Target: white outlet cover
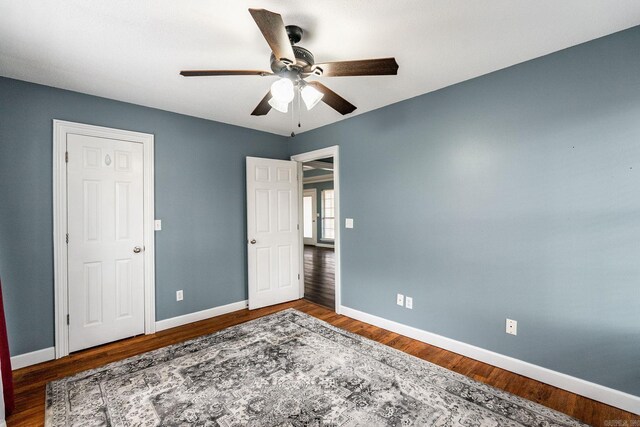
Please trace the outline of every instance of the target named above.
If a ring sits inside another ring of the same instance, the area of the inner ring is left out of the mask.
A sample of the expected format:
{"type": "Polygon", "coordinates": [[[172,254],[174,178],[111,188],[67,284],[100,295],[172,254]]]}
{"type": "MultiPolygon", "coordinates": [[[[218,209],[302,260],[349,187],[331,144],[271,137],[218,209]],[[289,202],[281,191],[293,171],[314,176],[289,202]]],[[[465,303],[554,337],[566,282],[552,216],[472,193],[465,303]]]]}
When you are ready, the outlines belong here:
{"type": "Polygon", "coordinates": [[[405,296],[405,307],[408,309],[412,309],[413,307],[413,301],[412,297],[407,296],[406,298],[405,296]]]}
{"type": "Polygon", "coordinates": [[[404,306],[404,295],[402,294],[397,294],[397,305],[404,306]]]}
{"type": "Polygon", "coordinates": [[[515,320],[510,319],[506,319],[506,333],[509,334],[513,335],[517,335],[517,321],[515,320]]]}
{"type": "Polygon", "coordinates": [[[154,223],[154,227],[155,231],[159,231],[162,230],[162,224],[161,220],[155,220],[154,223]]]}
{"type": "Polygon", "coordinates": [[[345,221],[345,228],[351,229],[354,228],[354,222],[353,218],[346,218],[345,221]]]}
{"type": "Polygon", "coordinates": [[[176,301],[182,301],[183,299],[183,290],[178,290],[176,293],[176,301]]]}

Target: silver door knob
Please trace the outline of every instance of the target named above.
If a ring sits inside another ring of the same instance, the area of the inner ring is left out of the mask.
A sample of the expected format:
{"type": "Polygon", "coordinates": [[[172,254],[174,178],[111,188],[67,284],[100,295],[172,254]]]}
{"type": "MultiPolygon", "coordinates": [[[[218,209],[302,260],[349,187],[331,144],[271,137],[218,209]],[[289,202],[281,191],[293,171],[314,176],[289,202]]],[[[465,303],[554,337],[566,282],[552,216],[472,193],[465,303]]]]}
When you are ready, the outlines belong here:
{"type": "Polygon", "coordinates": [[[140,253],[142,249],[140,248],[142,247],[137,246],[133,248],[133,252],[136,253],[140,253]]]}
{"type": "Polygon", "coordinates": [[[253,239],[249,242],[252,244],[256,244],[256,240],[254,239],[253,239]]]}

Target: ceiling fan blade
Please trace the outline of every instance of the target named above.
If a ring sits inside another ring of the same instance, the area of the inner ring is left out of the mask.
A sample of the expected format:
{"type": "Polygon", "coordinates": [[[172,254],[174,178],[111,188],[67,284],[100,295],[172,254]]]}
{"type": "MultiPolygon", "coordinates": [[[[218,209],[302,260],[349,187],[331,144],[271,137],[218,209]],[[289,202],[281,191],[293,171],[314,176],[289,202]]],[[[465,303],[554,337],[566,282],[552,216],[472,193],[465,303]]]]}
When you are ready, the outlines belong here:
{"type": "Polygon", "coordinates": [[[372,59],[348,61],[320,63],[308,68],[310,73],[319,68],[323,71],[320,75],[327,77],[342,76],[356,76],[379,75],[396,75],[399,67],[395,58],[380,58],[378,59],[372,59]]]}
{"type": "Polygon", "coordinates": [[[272,97],[271,91],[269,91],[256,107],[250,115],[259,116],[265,115],[271,110],[271,106],[268,102],[272,97]]]}
{"type": "Polygon", "coordinates": [[[316,81],[313,81],[306,83],[312,86],[319,91],[324,95],[322,101],[343,115],[349,114],[354,111],[357,107],[352,104],[330,89],[325,86],[321,83],[316,81]]]}
{"type": "Polygon", "coordinates": [[[181,75],[186,77],[201,76],[229,76],[250,75],[267,76],[273,74],[270,72],[258,70],[184,70],[180,72],[181,75]]]}
{"type": "Polygon", "coordinates": [[[291,63],[295,63],[296,59],[281,15],[264,9],[248,9],[270,47],[276,58],[281,60],[284,59],[291,63]]]}

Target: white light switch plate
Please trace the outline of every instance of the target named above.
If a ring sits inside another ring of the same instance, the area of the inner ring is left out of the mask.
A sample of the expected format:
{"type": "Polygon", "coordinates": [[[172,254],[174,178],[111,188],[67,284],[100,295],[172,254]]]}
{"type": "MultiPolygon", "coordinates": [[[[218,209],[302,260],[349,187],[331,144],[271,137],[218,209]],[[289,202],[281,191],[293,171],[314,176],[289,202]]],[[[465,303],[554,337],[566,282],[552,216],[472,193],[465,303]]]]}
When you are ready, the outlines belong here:
{"type": "Polygon", "coordinates": [[[403,306],[404,304],[404,295],[402,294],[397,294],[397,305],[403,306]]]}
{"type": "Polygon", "coordinates": [[[155,231],[160,231],[162,229],[162,225],[161,220],[155,220],[154,223],[154,227],[155,231]]]}
{"type": "Polygon", "coordinates": [[[413,307],[413,301],[412,297],[407,296],[406,298],[405,296],[405,307],[408,309],[412,309],[413,307]]]}
{"type": "Polygon", "coordinates": [[[346,218],[345,221],[345,228],[354,228],[354,223],[353,218],[346,218]]]}
{"type": "Polygon", "coordinates": [[[176,293],[176,301],[182,301],[183,299],[183,290],[178,290],[176,293]]]}

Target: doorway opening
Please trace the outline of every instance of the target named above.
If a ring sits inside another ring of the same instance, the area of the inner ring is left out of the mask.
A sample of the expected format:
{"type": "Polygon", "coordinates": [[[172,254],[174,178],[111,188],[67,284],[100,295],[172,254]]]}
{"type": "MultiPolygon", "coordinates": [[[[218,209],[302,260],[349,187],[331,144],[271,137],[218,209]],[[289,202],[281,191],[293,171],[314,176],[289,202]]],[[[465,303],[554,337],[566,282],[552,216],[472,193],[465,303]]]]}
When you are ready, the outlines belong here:
{"type": "Polygon", "coordinates": [[[338,146],[293,156],[292,159],[298,161],[301,186],[301,228],[302,232],[301,261],[303,272],[301,279],[301,297],[334,310],[338,312],[340,306],[339,297],[339,232],[338,163],[338,146]]]}
{"type": "Polygon", "coordinates": [[[333,157],[320,159],[302,163],[303,175],[303,221],[304,261],[303,265],[304,273],[304,298],[334,310],[335,304],[335,197],[333,169],[333,157]]]}

